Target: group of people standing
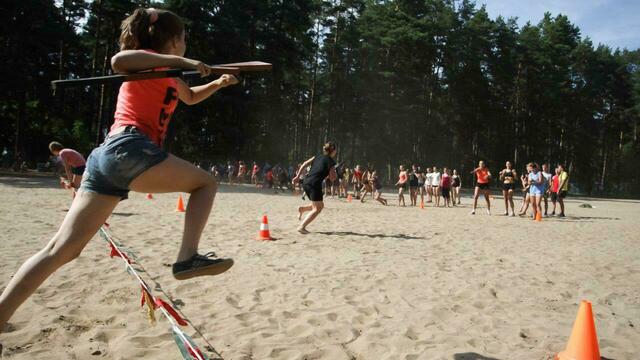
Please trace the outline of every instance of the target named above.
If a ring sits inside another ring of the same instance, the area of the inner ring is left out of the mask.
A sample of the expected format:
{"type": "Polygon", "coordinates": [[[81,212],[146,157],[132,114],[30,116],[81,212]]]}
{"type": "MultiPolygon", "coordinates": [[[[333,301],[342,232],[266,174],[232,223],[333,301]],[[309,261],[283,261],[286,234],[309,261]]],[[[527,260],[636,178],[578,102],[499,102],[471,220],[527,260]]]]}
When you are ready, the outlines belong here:
{"type": "MultiPolygon", "coordinates": [[[[534,219],[540,216],[548,216],[549,200],[550,196],[553,207],[550,216],[555,216],[559,205],[558,217],[565,217],[564,201],[569,189],[569,176],[562,163],[555,168],[553,174],[549,170],[549,164],[540,165],[534,162],[527,164],[525,173],[519,177],[511,162],[507,161],[504,168],[499,172],[498,177],[501,184],[505,207],[504,216],[516,216],[513,198],[519,180],[523,197],[523,202],[517,215],[522,216],[526,215],[530,205],[534,219]],[[542,208],[544,202],[544,214],[542,208]]],[[[484,195],[487,206],[487,214],[491,215],[490,183],[492,176],[484,161],[480,161],[477,167],[471,173],[476,177],[476,185],[474,190],[472,216],[476,213],[478,199],[481,193],[484,195]]]]}
{"type": "Polygon", "coordinates": [[[456,169],[451,172],[447,167],[443,168],[441,173],[439,168],[435,166],[428,168],[424,172],[420,166],[412,165],[411,169],[406,169],[402,164],[399,169],[398,181],[394,184],[398,189],[398,206],[406,206],[404,194],[409,190],[410,206],[418,206],[418,195],[420,198],[420,205],[424,206],[426,196],[426,203],[433,203],[435,207],[451,207],[460,204],[460,190],[462,183],[461,179],[456,169]]]}

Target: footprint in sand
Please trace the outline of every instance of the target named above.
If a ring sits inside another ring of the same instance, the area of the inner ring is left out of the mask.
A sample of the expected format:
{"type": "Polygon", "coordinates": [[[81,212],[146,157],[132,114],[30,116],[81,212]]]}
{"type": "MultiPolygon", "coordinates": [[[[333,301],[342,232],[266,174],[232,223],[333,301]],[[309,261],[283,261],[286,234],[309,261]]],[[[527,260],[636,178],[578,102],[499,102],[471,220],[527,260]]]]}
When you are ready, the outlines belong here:
{"type": "Polygon", "coordinates": [[[226,302],[230,304],[232,306],[237,309],[239,309],[242,307],[240,306],[239,305],[239,300],[236,294],[231,294],[226,297],[226,302]]]}

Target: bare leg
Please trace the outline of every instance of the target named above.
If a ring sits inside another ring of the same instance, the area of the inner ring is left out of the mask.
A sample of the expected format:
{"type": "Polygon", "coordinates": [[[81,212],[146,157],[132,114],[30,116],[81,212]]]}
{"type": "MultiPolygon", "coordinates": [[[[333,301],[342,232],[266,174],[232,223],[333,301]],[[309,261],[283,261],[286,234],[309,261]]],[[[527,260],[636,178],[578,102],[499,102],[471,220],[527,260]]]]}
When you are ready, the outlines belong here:
{"type": "Polygon", "coordinates": [[[217,184],[214,177],[186,161],[171,155],[166,160],[144,172],[131,182],[130,189],[137,192],[152,193],[186,192],[191,194],[187,205],[182,243],[176,262],[188,260],[196,253],[202,232],[207,222],[217,190],[217,184]]]}
{"type": "Polygon", "coordinates": [[[324,205],[323,201],[312,201],[311,205],[312,209],[306,216],[303,222],[298,229],[299,232],[303,233],[307,233],[306,227],[318,216],[324,207],[324,205]]]}
{"type": "Polygon", "coordinates": [[[476,186],[474,191],[473,206],[472,210],[472,214],[476,214],[475,213],[477,207],[477,203],[479,196],[480,188],[476,186]]]}
{"type": "Polygon", "coordinates": [[[490,201],[490,192],[487,190],[484,191],[484,195],[487,205],[487,211],[490,215],[491,206],[490,201]]]}
{"type": "Polygon", "coordinates": [[[504,190],[503,188],[503,192],[502,190],[505,206],[505,211],[504,215],[508,215],[509,213],[509,190],[504,190]]]}
{"type": "Polygon", "coordinates": [[[21,266],[7,285],[0,298],[0,329],[3,329],[5,324],[20,305],[53,273],[59,268],[77,257],[111,213],[119,201],[119,197],[103,195],[80,191],[74,200],[58,231],[45,247],[30,258],[21,266]]]}
{"type": "Polygon", "coordinates": [[[511,207],[511,211],[512,215],[515,215],[515,208],[513,198],[513,190],[509,190],[507,193],[507,194],[509,198],[509,202],[511,207]]]}
{"type": "Polygon", "coordinates": [[[309,206],[302,206],[298,207],[298,220],[301,220],[304,213],[313,209],[312,205],[307,205],[309,206]]]}

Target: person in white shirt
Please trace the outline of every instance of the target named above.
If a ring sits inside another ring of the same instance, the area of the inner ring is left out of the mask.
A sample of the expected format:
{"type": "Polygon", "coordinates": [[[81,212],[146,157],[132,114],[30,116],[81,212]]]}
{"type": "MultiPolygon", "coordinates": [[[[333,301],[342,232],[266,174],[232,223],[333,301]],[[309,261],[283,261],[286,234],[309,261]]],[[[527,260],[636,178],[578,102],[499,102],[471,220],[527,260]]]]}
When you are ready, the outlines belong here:
{"type": "Polygon", "coordinates": [[[427,194],[427,203],[431,203],[433,197],[432,188],[431,183],[432,185],[432,175],[431,168],[427,167],[426,169],[425,180],[425,184],[424,184],[427,194]]]}
{"type": "Polygon", "coordinates": [[[433,195],[435,198],[435,207],[439,207],[440,205],[440,190],[441,174],[438,170],[438,168],[434,166],[433,168],[432,177],[432,183],[431,181],[433,195]]]}

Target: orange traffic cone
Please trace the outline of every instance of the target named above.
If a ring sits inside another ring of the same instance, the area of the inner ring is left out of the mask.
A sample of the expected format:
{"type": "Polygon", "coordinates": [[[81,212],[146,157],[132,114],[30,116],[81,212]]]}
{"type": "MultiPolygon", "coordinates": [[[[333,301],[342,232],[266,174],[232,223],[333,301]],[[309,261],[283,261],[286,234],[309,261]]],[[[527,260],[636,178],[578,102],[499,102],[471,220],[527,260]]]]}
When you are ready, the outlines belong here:
{"type": "Polygon", "coordinates": [[[573,328],[570,338],[565,351],[558,353],[555,358],[557,360],[601,360],[599,349],[595,325],[592,311],[591,302],[582,300],[573,328]]]}
{"type": "Polygon", "coordinates": [[[420,209],[424,209],[424,201],[422,198],[420,204],[420,209]]]}
{"type": "Polygon", "coordinates": [[[184,204],[182,196],[182,194],[179,194],[179,198],[177,204],[176,211],[179,212],[185,212],[184,204]]]}
{"type": "Polygon", "coordinates": [[[149,199],[153,199],[153,197],[151,193],[147,193],[146,198],[149,199]]]}
{"type": "Polygon", "coordinates": [[[268,220],[267,215],[264,215],[262,219],[262,220],[258,236],[257,236],[256,240],[275,240],[275,239],[271,237],[268,224],[268,220]]]}
{"type": "Polygon", "coordinates": [[[352,195],[350,194],[348,194],[347,199],[348,202],[352,202],[352,195]]]}
{"type": "Polygon", "coordinates": [[[540,211],[539,210],[536,214],[535,221],[540,222],[542,221],[542,216],[540,211]]]}

